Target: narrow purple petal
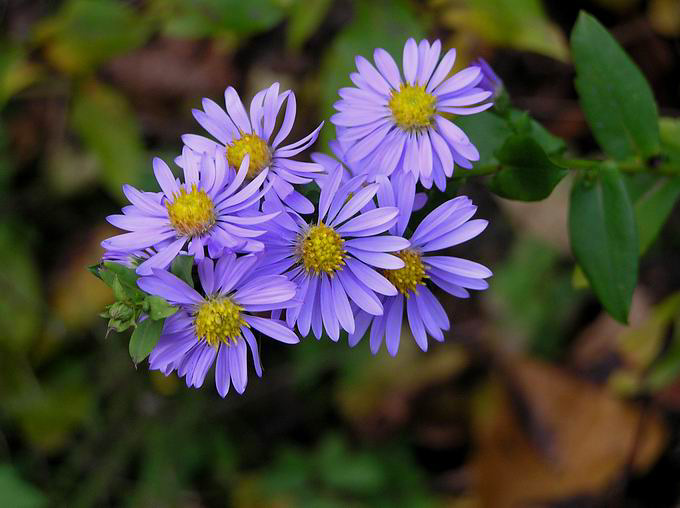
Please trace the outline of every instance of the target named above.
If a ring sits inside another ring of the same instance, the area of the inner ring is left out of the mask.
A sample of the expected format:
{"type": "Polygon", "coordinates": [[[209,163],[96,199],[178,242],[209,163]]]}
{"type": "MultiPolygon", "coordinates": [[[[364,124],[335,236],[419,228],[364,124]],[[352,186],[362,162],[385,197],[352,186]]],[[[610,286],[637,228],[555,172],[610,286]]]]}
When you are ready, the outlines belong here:
{"type": "Polygon", "coordinates": [[[386,324],[386,344],[388,352],[391,356],[395,356],[398,351],[402,327],[403,313],[403,302],[404,298],[401,294],[393,298],[392,304],[385,318],[386,324]]]}
{"type": "Polygon", "coordinates": [[[248,324],[260,332],[269,337],[284,343],[291,344],[295,344],[299,342],[299,337],[282,321],[265,318],[249,315],[245,315],[244,318],[248,324]]]}

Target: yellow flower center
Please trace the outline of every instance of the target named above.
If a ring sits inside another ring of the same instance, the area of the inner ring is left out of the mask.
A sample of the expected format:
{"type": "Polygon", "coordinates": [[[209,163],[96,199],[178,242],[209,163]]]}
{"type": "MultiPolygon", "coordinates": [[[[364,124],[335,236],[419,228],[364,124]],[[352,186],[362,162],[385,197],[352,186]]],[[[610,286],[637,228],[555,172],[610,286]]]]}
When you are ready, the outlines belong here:
{"type": "Polygon", "coordinates": [[[229,298],[218,298],[209,300],[202,304],[195,316],[194,326],[197,337],[215,348],[221,343],[230,344],[234,344],[241,335],[241,326],[249,326],[241,316],[242,308],[233,303],[229,298]]]}
{"type": "Polygon", "coordinates": [[[174,196],[174,201],[166,203],[169,218],[173,227],[180,235],[189,236],[198,236],[208,231],[215,223],[215,214],[214,205],[210,197],[202,190],[198,191],[195,183],[188,194],[184,188],[180,188],[180,194],[174,196]]]}
{"type": "Polygon", "coordinates": [[[336,231],[322,223],[311,226],[303,237],[302,236],[298,246],[299,252],[299,256],[307,272],[313,272],[318,275],[323,272],[331,275],[345,264],[344,259],[347,252],[343,249],[344,241],[336,231]]]}
{"type": "Polygon", "coordinates": [[[423,280],[428,277],[425,270],[425,266],[422,261],[420,254],[416,251],[411,249],[406,249],[394,254],[405,262],[405,267],[395,270],[384,270],[384,276],[402,293],[409,297],[409,292],[413,292],[417,293],[417,286],[424,284],[423,280]]]}
{"type": "Polygon", "coordinates": [[[231,144],[227,145],[226,153],[228,162],[230,166],[238,170],[245,155],[249,153],[250,159],[247,174],[247,178],[251,179],[258,175],[262,170],[270,165],[272,157],[270,149],[267,143],[255,134],[244,134],[241,138],[234,140],[231,144]]]}
{"type": "Polygon", "coordinates": [[[432,125],[432,118],[435,113],[436,97],[426,92],[425,86],[402,84],[399,91],[394,91],[388,103],[390,109],[397,125],[403,130],[418,129],[432,125]]]}

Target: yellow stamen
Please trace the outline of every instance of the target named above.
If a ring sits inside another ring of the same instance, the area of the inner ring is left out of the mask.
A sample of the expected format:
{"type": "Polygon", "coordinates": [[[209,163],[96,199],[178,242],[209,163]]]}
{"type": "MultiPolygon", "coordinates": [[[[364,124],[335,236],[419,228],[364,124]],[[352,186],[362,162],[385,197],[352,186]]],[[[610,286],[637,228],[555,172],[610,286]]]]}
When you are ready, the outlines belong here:
{"type": "Polygon", "coordinates": [[[410,297],[409,291],[417,294],[417,285],[424,285],[424,279],[429,278],[426,274],[425,267],[422,261],[420,253],[412,249],[406,249],[394,254],[405,262],[405,267],[395,270],[384,270],[383,274],[399,291],[408,297],[410,297]]]}
{"type": "Polygon", "coordinates": [[[298,245],[298,254],[307,272],[313,272],[318,275],[322,272],[331,275],[345,264],[344,259],[347,252],[343,249],[344,241],[334,229],[322,223],[311,226],[304,235],[300,237],[298,245]]]}
{"type": "Polygon", "coordinates": [[[418,129],[430,126],[435,112],[436,97],[426,92],[424,86],[414,85],[402,84],[399,91],[394,91],[388,103],[390,109],[396,123],[401,129],[406,130],[418,129]]]}
{"type": "Polygon", "coordinates": [[[241,314],[242,308],[235,304],[228,298],[224,298],[210,299],[201,305],[196,314],[194,324],[197,337],[212,346],[217,347],[220,343],[231,344],[235,344],[237,339],[241,336],[241,326],[248,326],[241,314]]]}
{"type": "Polygon", "coordinates": [[[198,236],[208,231],[215,223],[215,214],[214,205],[210,197],[202,190],[198,191],[195,183],[189,193],[182,187],[179,195],[175,194],[173,202],[165,202],[169,218],[173,227],[180,235],[189,236],[198,236]]]}
{"type": "Polygon", "coordinates": [[[249,154],[250,158],[247,174],[247,178],[251,179],[258,175],[262,170],[270,165],[272,157],[271,151],[267,143],[257,135],[253,134],[244,134],[238,139],[234,140],[231,144],[227,145],[226,154],[229,165],[238,170],[246,154],[249,154]]]}

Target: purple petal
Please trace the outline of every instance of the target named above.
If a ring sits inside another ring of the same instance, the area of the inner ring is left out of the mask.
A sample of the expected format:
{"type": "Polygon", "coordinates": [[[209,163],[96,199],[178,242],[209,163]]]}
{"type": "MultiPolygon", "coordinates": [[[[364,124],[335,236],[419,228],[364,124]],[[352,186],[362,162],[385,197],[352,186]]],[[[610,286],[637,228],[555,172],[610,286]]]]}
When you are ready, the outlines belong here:
{"type": "Polygon", "coordinates": [[[338,225],[354,216],[357,213],[370,201],[371,201],[377,192],[378,188],[378,184],[370,184],[358,191],[343,207],[331,223],[331,225],[338,225]]]}
{"type": "Polygon", "coordinates": [[[202,136],[191,134],[185,134],[181,136],[182,142],[192,150],[198,153],[206,153],[213,154],[217,148],[222,147],[217,143],[207,138],[202,136]]]}
{"type": "Polygon", "coordinates": [[[227,350],[231,347],[225,344],[220,344],[217,359],[215,371],[215,378],[216,388],[220,396],[223,398],[227,395],[230,385],[230,381],[229,362],[228,358],[229,354],[227,350]]]}
{"type": "Polygon", "coordinates": [[[348,248],[347,251],[353,256],[367,264],[373,266],[384,269],[396,270],[404,267],[405,265],[403,260],[395,256],[381,252],[375,252],[365,251],[353,248],[348,248]]]}
{"type": "Polygon", "coordinates": [[[182,280],[170,273],[163,270],[153,269],[153,275],[140,277],[137,281],[137,285],[144,291],[150,294],[160,296],[173,303],[193,305],[201,304],[204,300],[199,293],[189,286],[182,280]]]}
{"type": "Polygon", "coordinates": [[[375,228],[387,224],[398,215],[399,211],[396,207],[382,207],[364,213],[350,220],[336,230],[338,233],[344,235],[350,235],[354,233],[358,233],[369,228],[375,228]]]}
{"type": "Polygon", "coordinates": [[[422,257],[423,262],[439,269],[461,276],[475,278],[486,278],[491,276],[492,272],[485,266],[469,260],[456,257],[441,256],[422,257]]]}
{"type": "Polygon", "coordinates": [[[410,246],[410,242],[402,237],[385,235],[387,236],[380,236],[361,238],[355,238],[344,242],[346,246],[366,251],[381,252],[396,252],[407,248],[410,246]]]}
{"type": "Polygon", "coordinates": [[[297,322],[298,329],[303,337],[308,335],[311,323],[312,314],[315,304],[317,289],[318,277],[308,277],[309,282],[307,290],[303,296],[303,301],[297,322]]]}
{"type": "Polygon", "coordinates": [[[481,72],[481,68],[476,66],[471,66],[457,73],[453,76],[445,81],[433,91],[433,95],[440,96],[456,92],[468,86],[480,81],[482,77],[481,72]]]}
{"type": "Polygon", "coordinates": [[[342,328],[350,334],[354,332],[355,328],[355,322],[351,307],[344,289],[336,276],[331,281],[332,292],[335,305],[335,313],[342,328]]]}
{"type": "Polygon", "coordinates": [[[284,343],[291,344],[295,344],[299,342],[299,337],[282,321],[265,318],[249,315],[245,315],[244,318],[248,324],[260,332],[269,337],[284,343]]]}
{"type": "Polygon", "coordinates": [[[256,373],[260,378],[262,375],[262,367],[257,342],[254,336],[251,331],[246,327],[242,328],[243,335],[246,341],[251,352],[256,373]]]}
{"type": "Polygon", "coordinates": [[[361,56],[357,56],[355,60],[358,71],[374,90],[384,95],[389,96],[391,92],[390,86],[380,73],[373,67],[368,60],[361,56]]]}
{"type": "Polygon", "coordinates": [[[335,311],[336,307],[331,286],[330,279],[327,275],[322,275],[320,283],[320,304],[324,328],[330,339],[336,342],[339,338],[339,329],[338,320],[335,311]]]}
{"type": "Polygon", "coordinates": [[[426,90],[429,94],[447,77],[451,70],[455,61],[456,55],[456,49],[450,49],[444,56],[437,67],[427,85],[426,90]]]}
{"type": "Polygon", "coordinates": [[[428,347],[427,338],[424,325],[417,306],[416,300],[417,296],[415,295],[407,299],[407,316],[412,334],[417,344],[422,351],[427,351],[428,347]]]}
{"type": "Polygon", "coordinates": [[[398,293],[394,285],[390,282],[382,275],[360,261],[351,258],[347,258],[346,263],[349,269],[351,270],[358,280],[362,281],[368,288],[378,293],[388,296],[396,296],[398,293]]]}
{"type": "Polygon", "coordinates": [[[235,89],[230,86],[225,91],[225,103],[228,114],[239,130],[243,133],[252,133],[252,130],[248,115],[235,89]]]}
{"type": "Polygon", "coordinates": [[[214,265],[212,260],[208,258],[204,258],[201,262],[198,263],[198,273],[202,288],[207,295],[212,295],[215,291],[216,287],[215,280],[214,265]]]}
{"type": "Polygon", "coordinates": [[[406,80],[410,85],[414,85],[415,81],[418,64],[418,46],[413,38],[409,38],[404,47],[403,54],[403,69],[406,80]]]}
{"type": "Polygon", "coordinates": [[[391,356],[395,356],[398,351],[401,333],[403,316],[403,302],[404,298],[401,294],[392,298],[392,305],[388,310],[385,318],[386,324],[385,332],[386,334],[386,344],[388,352],[391,356]]]}
{"type": "Polygon", "coordinates": [[[381,48],[377,48],[374,52],[374,60],[378,69],[381,73],[395,90],[399,90],[401,82],[400,73],[398,68],[393,58],[388,52],[381,48]]]}
{"type": "Polygon", "coordinates": [[[136,270],[136,273],[140,275],[149,275],[152,273],[152,269],[163,269],[168,266],[186,243],[186,238],[182,237],[161,249],[154,255],[139,265],[136,270]]]}
{"type": "Polygon", "coordinates": [[[286,110],[283,122],[271,146],[275,149],[285,140],[290,133],[296,116],[296,99],[295,94],[291,92],[288,96],[287,101],[286,110]]]}
{"type": "Polygon", "coordinates": [[[228,352],[229,368],[233,385],[237,392],[240,394],[244,393],[247,383],[247,357],[246,344],[244,340],[237,340],[236,344],[228,348],[228,352]]]}
{"type": "Polygon", "coordinates": [[[375,315],[381,315],[383,312],[383,306],[373,292],[364,285],[349,271],[344,270],[337,273],[338,278],[342,284],[348,297],[359,307],[370,314],[375,315]]]}
{"type": "Polygon", "coordinates": [[[481,219],[476,219],[470,221],[451,232],[436,239],[422,246],[421,249],[424,252],[429,252],[457,245],[477,236],[487,227],[488,221],[481,219]]]}

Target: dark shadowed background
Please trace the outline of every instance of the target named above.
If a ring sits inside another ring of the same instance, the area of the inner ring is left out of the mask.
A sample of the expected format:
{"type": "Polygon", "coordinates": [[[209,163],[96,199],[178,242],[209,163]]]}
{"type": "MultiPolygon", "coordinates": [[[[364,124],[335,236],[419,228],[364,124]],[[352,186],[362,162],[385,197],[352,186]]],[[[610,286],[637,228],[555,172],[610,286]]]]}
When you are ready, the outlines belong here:
{"type": "MultiPolygon", "coordinates": [[[[384,47],[399,59],[407,37],[441,38],[445,46],[459,48],[457,68],[482,55],[504,80],[514,106],[527,110],[576,154],[590,157],[597,149],[576,101],[567,38],[580,9],[587,9],[609,28],[649,79],[664,117],[680,116],[680,1],[596,0],[585,2],[525,0],[128,0],[0,0],[0,507],[301,507],[672,507],[680,500],[680,442],[678,437],[680,349],[661,365],[656,360],[680,334],[680,324],[669,328],[668,304],[680,287],[680,219],[677,208],[643,262],[629,328],[607,317],[574,267],[567,240],[566,215],[569,181],[562,182],[548,200],[530,204],[501,200],[471,177],[456,189],[479,203],[479,216],[492,222],[484,234],[455,252],[493,268],[492,288],[467,300],[444,299],[453,325],[445,344],[434,343],[426,355],[415,348],[405,329],[399,357],[371,356],[365,343],[355,347],[307,338],[296,348],[270,341],[262,345],[264,377],[258,380],[251,369],[247,393],[220,398],[210,381],[199,391],[130,362],[125,334],[108,333],[99,313],[112,298],[110,289],[84,269],[103,254],[98,242],[115,231],[104,219],[122,205],[121,183],[155,189],[150,162],[155,154],[170,160],[181,150],[179,135],[201,130],[190,114],[204,96],[222,102],[225,87],[233,84],[248,102],[255,92],[276,80],[298,94],[298,117],[291,139],[299,138],[331,115],[338,88],[348,84],[356,53],[370,56],[374,47],[384,47]]],[[[315,149],[324,151],[334,131],[328,122],[315,149]]]]}

